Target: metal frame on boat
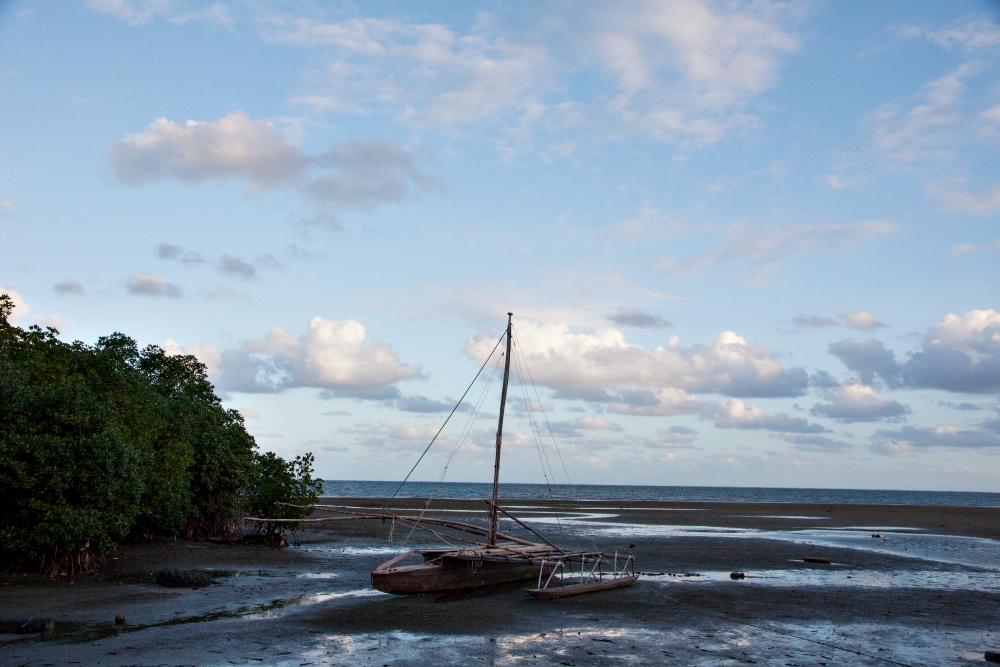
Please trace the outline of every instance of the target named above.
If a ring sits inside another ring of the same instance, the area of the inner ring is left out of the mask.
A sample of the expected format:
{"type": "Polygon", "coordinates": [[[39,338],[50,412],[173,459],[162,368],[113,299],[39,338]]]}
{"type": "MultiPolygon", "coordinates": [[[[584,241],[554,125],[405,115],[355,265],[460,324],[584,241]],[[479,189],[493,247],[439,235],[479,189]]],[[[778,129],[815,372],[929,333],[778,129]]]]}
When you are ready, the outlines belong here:
{"type": "Polygon", "coordinates": [[[538,582],[536,588],[525,590],[529,595],[542,600],[554,599],[632,585],[638,578],[634,569],[634,555],[620,556],[617,551],[611,557],[603,553],[590,553],[568,554],[553,561],[547,561],[543,558],[538,571],[538,582]],[[579,564],[579,571],[573,571],[574,562],[579,564]]]}

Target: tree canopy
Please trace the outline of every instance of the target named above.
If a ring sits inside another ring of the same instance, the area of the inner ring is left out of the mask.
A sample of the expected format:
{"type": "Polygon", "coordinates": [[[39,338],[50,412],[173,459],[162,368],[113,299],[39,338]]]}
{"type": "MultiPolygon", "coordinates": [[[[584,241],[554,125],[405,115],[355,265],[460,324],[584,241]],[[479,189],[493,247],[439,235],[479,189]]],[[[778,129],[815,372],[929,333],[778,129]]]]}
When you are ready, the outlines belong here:
{"type": "Polygon", "coordinates": [[[100,566],[103,555],[125,537],[140,538],[155,535],[181,535],[188,538],[234,535],[245,512],[269,518],[300,518],[305,512],[275,503],[313,504],[321,489],[321,482],[312,478],[312,454],[287,462],[271,453],[260,454],[238,411],[224,408],[207,377],[205,366],[192,356],[167,354],[154,344],[140,350],[134,340],[118,332],[98,339],[95,345],[61,342],[55,329],[32,326],[25,330],[8,322],[14,306],[8,295],[0,295],[0,560],[52,573],[90,571],[100,566]]]}

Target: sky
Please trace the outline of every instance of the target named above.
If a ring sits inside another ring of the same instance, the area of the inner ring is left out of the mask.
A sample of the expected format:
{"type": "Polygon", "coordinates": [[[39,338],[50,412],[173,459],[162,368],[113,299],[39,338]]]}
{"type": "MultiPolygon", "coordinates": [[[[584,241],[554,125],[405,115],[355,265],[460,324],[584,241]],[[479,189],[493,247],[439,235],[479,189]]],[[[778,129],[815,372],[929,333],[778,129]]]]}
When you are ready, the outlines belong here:
{"type": "Polygon", "coordinates": [[[239,410],[260,448],[289,457],[312,451],[320,478],[398,481],[410,470],[468,387],[469,392],[414,473],[414,480],[490,481],[499,399],[495,346],[512,311],[515,341],[500,481],[1000,491],[1000,4],[980,1],[856,3],[686,0],[674,2],[198,2],[182,0],[9,1],[0,3],[0,290],[15,299],[14,324],[56,327],[62,340],[91,343],[115,331],[202,360],[226,407],[239,410]]]}

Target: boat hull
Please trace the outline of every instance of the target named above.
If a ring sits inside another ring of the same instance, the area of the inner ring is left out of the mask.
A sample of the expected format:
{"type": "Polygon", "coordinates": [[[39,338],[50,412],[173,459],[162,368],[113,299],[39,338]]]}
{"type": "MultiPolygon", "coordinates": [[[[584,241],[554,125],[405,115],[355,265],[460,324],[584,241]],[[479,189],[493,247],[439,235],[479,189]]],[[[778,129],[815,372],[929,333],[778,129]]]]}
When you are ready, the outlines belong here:
{"type": "Polygon", "coordinates": [[[617,578],[564,586],[554,586],[542,589],[531,589],[525,590],[529,595],[541,600],[555,599],[588,593],[630,586],[638,580],[638,576],[623,576],[617,578]]]}
{"type": "Polygon", "coordinates": [[[534,579],[539,577],[540,565],[523,562],[510,562],[444,557],[436,561],[416,565],[374,570],[371,574],[372,585],[376,590],[396,595],[413,595],[433,593],[442,593],[534,579]]]}

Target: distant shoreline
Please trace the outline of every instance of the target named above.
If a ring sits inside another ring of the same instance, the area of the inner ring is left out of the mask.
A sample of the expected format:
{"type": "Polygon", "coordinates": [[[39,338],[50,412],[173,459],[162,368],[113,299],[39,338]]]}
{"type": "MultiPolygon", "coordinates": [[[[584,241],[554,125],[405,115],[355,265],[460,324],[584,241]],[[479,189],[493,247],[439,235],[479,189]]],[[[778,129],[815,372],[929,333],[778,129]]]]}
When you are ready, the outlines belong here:
{"type": "MultiPolygon", "coordinates": [[[[674,486],[630,485],[552,484],[501,483],[501,496],[511,500],[544,500],[551,499],[590,501],[634,501],[733,503],[816,504],[882,506],[996,507],[1000,507],[1000,493],[992,492],[807,488],[674,486]]],[[[397,492],[400,482],[383,481],[324,480],[324,495],[333,497],[386,498],[394,495],[398,498],[425,498],[432,495],[438,499],[475,500],[490,496],[491,484],[470,482],[444,482],[435,494],[436,482],[408,482],[397,492]]]]}

